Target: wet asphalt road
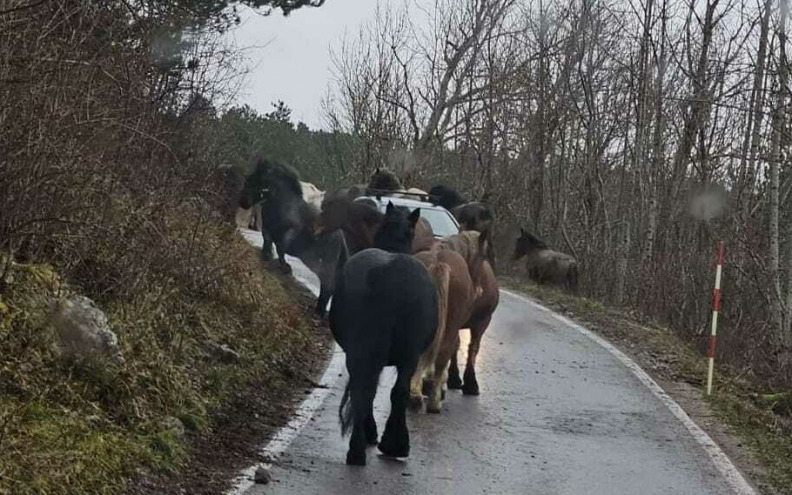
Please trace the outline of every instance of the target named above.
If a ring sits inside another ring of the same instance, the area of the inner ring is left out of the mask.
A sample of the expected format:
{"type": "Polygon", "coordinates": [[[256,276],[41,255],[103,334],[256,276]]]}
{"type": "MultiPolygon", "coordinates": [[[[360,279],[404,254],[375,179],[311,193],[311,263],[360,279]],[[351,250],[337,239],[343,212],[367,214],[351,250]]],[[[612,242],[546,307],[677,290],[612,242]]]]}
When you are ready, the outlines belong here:
{"type": "MultiPolygon", "coordinates": [[[[493,322],[484,337],[479,358],[480,397],[467,397],[450,390],[441,415],[409,414],[411,456],[402,462],[378,456],[377,448],[369,449],[367,467],[349,467],[344,464],[348,438],[341,439],[337,412],[346,376],[338,376],[326,400],[273,466],[271,484],[253,486],[243,493],[247,495],[282,494],[593,494],[726,494],[732,492],[703,450],[670,411],[630,371],[603,347],[536,307],[504,292],[493,322]]],[[[393,368],[384,369],[375,404],[375,416],[381,433],[389,410],[389,390],[395,377],[393,368]]],[[[464,362],[468,333],[464,330],[460,364],[464,362]]]]}

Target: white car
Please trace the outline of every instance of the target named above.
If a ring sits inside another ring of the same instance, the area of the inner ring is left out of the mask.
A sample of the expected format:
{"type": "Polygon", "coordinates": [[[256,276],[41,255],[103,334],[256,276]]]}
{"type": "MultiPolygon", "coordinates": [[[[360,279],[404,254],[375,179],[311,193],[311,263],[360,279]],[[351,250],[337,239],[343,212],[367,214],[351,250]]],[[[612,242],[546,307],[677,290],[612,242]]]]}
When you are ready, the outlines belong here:
{"type": "Polygon", "coordinates": [[[373,202],[379,211],[384,213],[386,209],[388,202],[392,202],[394,206],[407,209],[411,212],[416,208],[420,208],[420,216],[428,221],[432,229],[434,236],[438,238],[459,233],[459,224],[453,215],[447,210],[441,206],[432,203],[428,201],[429,195],[415,195],[416,199],[397,197],[386,195],[391,192],[382,191],[382,195],[377,191],[367,191],[367,195],[356,198],[355,201],[362,201],[373,202]]]}

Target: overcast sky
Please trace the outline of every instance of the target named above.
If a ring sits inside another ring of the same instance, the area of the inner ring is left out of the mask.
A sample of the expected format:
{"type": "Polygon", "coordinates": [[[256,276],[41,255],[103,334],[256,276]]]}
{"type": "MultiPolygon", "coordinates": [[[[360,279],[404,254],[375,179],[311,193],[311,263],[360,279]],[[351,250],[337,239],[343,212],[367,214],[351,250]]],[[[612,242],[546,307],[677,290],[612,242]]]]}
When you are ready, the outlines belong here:
{"type": "Polygon", "coordinates": [[[288,18],[277,12],[264,17],[247,10],[243,11],[243,25],[232,34],[240,47],[257,47],[248,51],[247,55],[252,71],[238,99],[238,103],[246,103],[262,113],[271,111],[271,103],[279,99],[283,100],[293,111],[292,116],[294,121],[303,121],[313,129],[325,127],[321,114],[321,100],[326,93],[331,77],[330,46],[339,47],[345,31],[356,34],[362,22],[373,17],[377,0],[327,0],[320,8],[304,8],[294,11],[288,18]]]}

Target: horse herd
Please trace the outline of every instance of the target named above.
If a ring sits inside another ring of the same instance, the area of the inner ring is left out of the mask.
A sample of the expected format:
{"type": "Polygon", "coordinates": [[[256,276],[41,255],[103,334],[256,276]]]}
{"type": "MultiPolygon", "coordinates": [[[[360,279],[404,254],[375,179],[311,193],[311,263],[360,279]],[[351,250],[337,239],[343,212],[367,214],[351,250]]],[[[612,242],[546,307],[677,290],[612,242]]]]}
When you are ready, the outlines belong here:
{"type": "MultiPolygon", "coordinates": [[[[492,236],[494,215],[485,203],[468,201],[447,186],[435,186],[427,193],[417,189],[405,189],[396,176],[386,170],[377,170],[367,186],[356,185],[327,194],[308,183],[301,182],[293,169],[261,159],[245,181],[239,204],[242,209],[258,209],[256,220],[263,236],[263,256],[271,256],[273,242],[282,268],[288,271],[285,254],[300,258],[320,279],[320,293],[315,310],[323,316],[330,298],[329,324],[334,338],[345,352],[349,380],[344,391],[339,413],[343,435],[351,431],[346,464],[366,465],[366,446],[375,444],[383,454],[394,457],[408,457],[410,448],[406,419],[407,407],[420,412],[426,395],[426,412],[440,413],[445,389],[461,389],[465,395],[478,395],[480,391],[476,376],[476,360],[482,339],[499,301],[492,236]],[[437,239],[418,208],[412,211],[389,202],[384,214],[370,201],[356,199],[372,188],[391,196],[429,194],[459,220],[460,233],[437,239]],[[373,404],[381,371],[386,366],[396,366],[397,378],[391,392],[391,410],[380,440],[373,414],[373,404]],[[460,329],[471,329],[465,373],[460,377],[457,359],[460,329]]],[[[541,282],[553,282],[577,290],[577,264],[572,257],[550,250],[539,238],[523,229],[516,243],[515,258],[527,257],[529,276],[541,282]]]]}

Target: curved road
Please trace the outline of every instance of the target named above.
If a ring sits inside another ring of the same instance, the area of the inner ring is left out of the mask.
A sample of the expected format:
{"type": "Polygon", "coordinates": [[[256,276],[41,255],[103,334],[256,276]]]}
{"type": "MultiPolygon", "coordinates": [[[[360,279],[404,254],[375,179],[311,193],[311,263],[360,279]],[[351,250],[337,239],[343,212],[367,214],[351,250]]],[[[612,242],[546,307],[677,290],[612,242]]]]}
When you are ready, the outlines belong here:
{"type": "MultiPolygon", "coordinates": [[[[450,390],[441,415],[410,414],[411,456],[403,462],[380,457],[376,448],[369,449],[366,468],[347,467],[344,463],[348,438],[341,439],[337,410],[347,375],[334,369],[324,400],[304,427],[291,433],[271,471],[273,480],[267,485],[242,485],[237,492],[249,495],[280,494],[570,494],[726,494],[735,492],[697,441],[663,402],[607,349],[534,304],[503,291],[500,305],[485,337],[479,357],[479,380],[483,394],[471,398],[450,390]]],[[[389,409],[389,390],[395,377],[392,368],[385,368],[377,395],[374,412],[381,432],[389,409]]],[[[343,370],[343,355],[339,349],[331,365],[343,370]]],[[[310,274],[299,277],[311,284],[310,274]]],[[[464,350],[468,331],[462,332],[464,350]]]]}

